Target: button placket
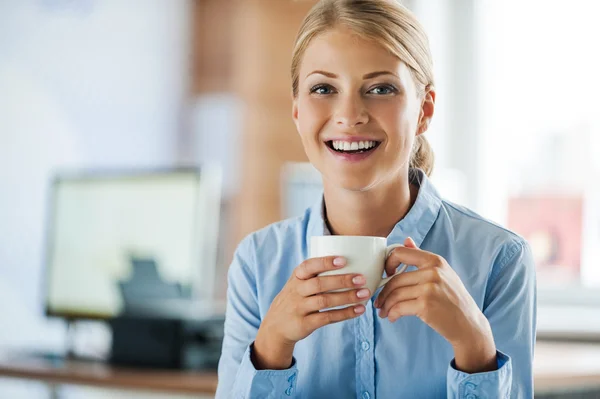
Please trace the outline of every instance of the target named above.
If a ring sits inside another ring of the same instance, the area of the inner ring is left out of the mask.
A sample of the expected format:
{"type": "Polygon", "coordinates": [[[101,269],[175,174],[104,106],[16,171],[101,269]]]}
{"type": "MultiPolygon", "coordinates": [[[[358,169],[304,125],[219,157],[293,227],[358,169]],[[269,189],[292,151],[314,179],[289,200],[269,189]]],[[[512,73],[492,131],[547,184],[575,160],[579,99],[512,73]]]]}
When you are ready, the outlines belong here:
{"type": "Polygon", "coordinates": [[[289,387],[285,390],[285,394],[288,396],[291,396],[294,390],[295,380],[296,382],[297,373],[293,373],[288,379],[287,381],[290,383],[289,387]]]}
{"type": "Polygon", "coordinates": [[[372,348],[372,343],[374,338],[373,311],[372,301],[370,300],[365,304],[366,309],[365,313],[356,319],[355,343],[356,355],[356,381],[357,397],[364,399],[369,399],[374,393],[375,373],[374,354],[372,348]]]}

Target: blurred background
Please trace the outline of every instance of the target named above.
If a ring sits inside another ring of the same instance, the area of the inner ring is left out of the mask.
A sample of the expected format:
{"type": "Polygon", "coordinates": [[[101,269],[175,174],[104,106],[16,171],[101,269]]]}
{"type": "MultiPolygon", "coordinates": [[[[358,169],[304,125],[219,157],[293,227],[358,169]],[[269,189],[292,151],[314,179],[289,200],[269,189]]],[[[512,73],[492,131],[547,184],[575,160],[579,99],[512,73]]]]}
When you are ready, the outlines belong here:
{"type": "MultiPolygon", "coordinates": [[[[227,268],[236,245],[246,234],[280,219],[299,214],[320,195],[320,178],[307,162],[291,118],[289,66],[294,35],[314,0],[0,0],[0,354],[0,398],[209,397],[216,380],[209,370],[186,375],[194,381],[187,392],[149,383],[157,375],[140,373],[123,383],[111,368],[93,368],[78,377],[59,357],[71,348],[84,357],[106,360],[119,344],[130,348],[132,327],[117,316],[129,312],[149,320],[157,315],[196,330],[193,338],[176,341],[206,351],[208,329],[218,328],[225,294],[227,268]],[[43,361],[20,362],[11,354],[36,352],[43,361]],[[120,291],[106,293],[108,283],[119,280],[120,291]],[[144,297],[146,286],[164,297],[144,297]],[[129,295],[142,299],[127,306],[122,299],[129,295]]],[[[437,157],[432,179],[443,195],[524,236],[532,245],[538,273],[539,329],[535,371],[538,397],[600,397],[600,351],[600,132],[596,96],[600,89],[600,63],[591,41],[600,34],[598,2],[586,0],[403,0],[427,28],[434,57],[438,96],[435,118],[427,134],[437,157]]],[[[151,364],[154,359],[138,359],[134,369],[151,364]]],[[[131,353],[122,354],[123,363],[131,362],[131,353]]]]}

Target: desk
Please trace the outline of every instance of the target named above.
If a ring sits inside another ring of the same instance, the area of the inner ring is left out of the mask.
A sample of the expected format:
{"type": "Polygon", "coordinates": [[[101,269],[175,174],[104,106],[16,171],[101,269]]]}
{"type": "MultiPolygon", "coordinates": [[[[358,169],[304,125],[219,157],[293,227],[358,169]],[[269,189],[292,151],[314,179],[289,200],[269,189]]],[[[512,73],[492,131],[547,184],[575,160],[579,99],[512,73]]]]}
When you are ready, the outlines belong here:
{"type": "Polygon", "coordinates": [[[166,392],[174,394],[195,394],[214,395],[217,385],[217,376],[215,372],[169,371],[134,369],[112,366],[105,363],[70,360],[57,362],[40,358],[0,354],[0,376],[4,377],[35,380],[41,381],[54,386],[62,384],[91,386],[107,388],[166,392]]]}
{"type": "MultiPolygon", "coordinates": [[[[209,395],[214,394],[217,384],[217,377],[215,372],[191,372],[130,369],[112,366],[107,364],[75,361],[56,363],[44,359],[19,357],[0,354],[0,376],[6,377],[37,380],[52,384],[85,385],[108,388],[156,391],[184,394],[200,394],[209,395]]],[[[534,374],[536,394],[546,394],[554,392],[563,392],[584,387],[592,387],[600,389],[600,344],[568,343],[560,343],[540,341],[537,345],[534,366],[534,374]]]]}
{"type": "Polygon", "coordinates": [[[536,394],[542,394],[567,391],[573,389],[594,388],[600,391],[600,343],[581,343],[538,341],[534,361],[534,378],[536,394]]]}

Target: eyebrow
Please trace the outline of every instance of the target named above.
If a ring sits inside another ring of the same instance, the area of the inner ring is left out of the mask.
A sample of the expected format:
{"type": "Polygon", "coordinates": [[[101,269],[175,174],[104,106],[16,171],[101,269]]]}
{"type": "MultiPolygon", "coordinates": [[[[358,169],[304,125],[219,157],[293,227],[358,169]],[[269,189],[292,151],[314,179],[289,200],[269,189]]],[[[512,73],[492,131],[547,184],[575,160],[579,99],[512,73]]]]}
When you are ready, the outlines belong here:
{"type": "Polygon", "coordinates": [[[395,77],[398,77],[398,75],[392,72],[383,70],[385,71],[378,71],[370,73],[363,75],[363,79],[369,79],[377,77],[383,75],[391,75],[395,77]]]}
{"type": "Polygon", "coordinates": [[[314,74],[320,74],[330,78],[335,78],[339,77],[335,74],[330,72],[328,72],[321,70],[315,70],[305,76],[307,77],[314,74]]]}
{"type": "MultiPolygon", "coordinates": [[[[370,79],[383,75],[391,75],[395,77],[398,77],[398,75],[392,72],[388,71],[376,71],[363,75],[363,79],[370,79]]],[[[320,74],[333,79],[338,78],[338,75],[337,75],[333,73],[321,70],[315,70],[305,76],[307,77],[313,74],[320,74]]]]}

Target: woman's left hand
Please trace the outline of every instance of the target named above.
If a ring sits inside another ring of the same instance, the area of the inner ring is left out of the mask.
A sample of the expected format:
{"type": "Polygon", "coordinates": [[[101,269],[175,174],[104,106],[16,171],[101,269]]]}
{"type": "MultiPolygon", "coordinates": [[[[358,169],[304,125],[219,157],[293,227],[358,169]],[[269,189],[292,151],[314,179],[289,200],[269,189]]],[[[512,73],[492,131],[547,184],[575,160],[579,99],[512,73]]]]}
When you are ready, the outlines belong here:
{"type": "Polygon", "coordinates": [[[375,307],[381,309],[379,317],[387,317],[392,323],[404,316],[415,315],[445,338],[454,347],[456,368],[468,372],[488,371],[496,369],[496,349],[489,323],[457,275],[444,258],[438,255],[419,249],[411,238],[407,238],[403,247],[395,248],[386,263],[386,271],[388,275],[393,274],[400,263],[416,266],[418,270],[399,274],[391,279],[384,287],[375,301],[375,307]]]}

